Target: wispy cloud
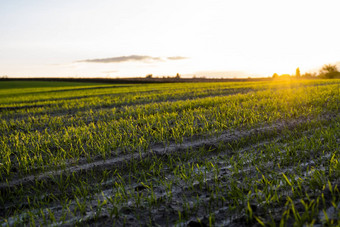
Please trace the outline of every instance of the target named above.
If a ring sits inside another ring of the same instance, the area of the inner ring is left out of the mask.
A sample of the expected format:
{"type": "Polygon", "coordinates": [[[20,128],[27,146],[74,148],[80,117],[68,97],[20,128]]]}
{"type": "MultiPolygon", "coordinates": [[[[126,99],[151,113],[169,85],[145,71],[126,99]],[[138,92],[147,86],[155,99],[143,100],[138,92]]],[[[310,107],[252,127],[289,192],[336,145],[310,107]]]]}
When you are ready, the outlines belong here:
{"type": "MultiPolygon", "coordinates": [[[[76,62],[95,63],[119,63],[131,61],[153,62],[158,61],[164,61],[163,58],[159,57],[155,57],[144,55],[131,55],[127,56],[121,56],[108,58],[90,59],[76,61],[76,62]]],[[[188,59],[187,57],[179,56],[174,56],[172,57],[166,57],[167,60],[181,60],[188,59]]]]}
{"type": "Polygon", "coordinates": [[[167,57],[168,60],[183,60],[188,59],[188,57],[178,56],[174,56],[172,57],[167,57]]]}
{"type": "Polygon", "coordinates": [[[144,55],[132,55],[128,56],[122,56],[109,58],[93,59],[89,59],[77,61],[78,62],[97,63],[118,63],[130,61],[145,61],[143,62],[152,61],[161,61],[161,58],[157,57],[148,56],[144,55]]]}

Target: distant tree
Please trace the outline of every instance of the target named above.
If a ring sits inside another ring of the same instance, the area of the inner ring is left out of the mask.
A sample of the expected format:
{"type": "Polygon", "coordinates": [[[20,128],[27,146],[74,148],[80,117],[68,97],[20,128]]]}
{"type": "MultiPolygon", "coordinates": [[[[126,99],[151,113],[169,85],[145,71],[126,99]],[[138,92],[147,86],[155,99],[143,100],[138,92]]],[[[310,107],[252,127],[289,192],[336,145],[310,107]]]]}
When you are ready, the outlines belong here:
{"type": "Polygon", "coordinates": [[[299,66],[296,70],[295,76],[298,78],[302,77],[301,76],[299,66]]]}
{"type": "Polygon", "coordinates": [[[327,64],[323,66],[321,70],[321,72],[326,73],[338,72],[336,65],[328,64],[327,64]]]}
{"type": "Polygon", "coordinates": [[[272,76],[273,79],[278,78],[280,76],[276,73],[275,72],[272,76]]]}
{"type": "Polygon", "coordinates": [[[146,77],[148,79],[150,79],[154,76],[152,74],[148,74],[146,77]]]}
{"type": "Polygon", "coordinates": [[[336,65],[328,64],[325,65],[321,68],[319,76],[321,77],[330,78],[340,77],[340,72],[338,70],[336,65]]]}
{"type": "Polygon", "coordinates": [[[175,78],[178,79],[180,79],[180,75],[181,74],[177,73],[175,78]]]}

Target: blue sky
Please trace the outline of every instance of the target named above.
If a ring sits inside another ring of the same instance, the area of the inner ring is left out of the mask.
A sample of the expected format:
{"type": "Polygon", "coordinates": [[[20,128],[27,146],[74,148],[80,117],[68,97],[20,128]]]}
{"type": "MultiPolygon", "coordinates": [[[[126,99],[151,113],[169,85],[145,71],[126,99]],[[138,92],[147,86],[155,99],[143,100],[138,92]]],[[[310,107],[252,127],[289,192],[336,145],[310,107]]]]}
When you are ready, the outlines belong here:
{"type": "Polygon", "coordinates": [[[144,76],[150,73],[155,75],[196,74],[222,75],[231,77],[244,76],[269,76],[276,72],[280,74],[287,73],[294,73],[296,67],[300,67],[302,72],[316,69],[326,63],[335,63],[340,61],[340,32],[338,24],[338,11],[340,3],[328,0],[322,1],[267,1],[261,0],[257,1],[243,0],[239,1],[163,0],[145,0],[105,1],[79,0],[70,1],[34,0],[30,1],[6,0],[0,2],[0,75],[17,76],[50,76],[113,77],[144,76]]]}

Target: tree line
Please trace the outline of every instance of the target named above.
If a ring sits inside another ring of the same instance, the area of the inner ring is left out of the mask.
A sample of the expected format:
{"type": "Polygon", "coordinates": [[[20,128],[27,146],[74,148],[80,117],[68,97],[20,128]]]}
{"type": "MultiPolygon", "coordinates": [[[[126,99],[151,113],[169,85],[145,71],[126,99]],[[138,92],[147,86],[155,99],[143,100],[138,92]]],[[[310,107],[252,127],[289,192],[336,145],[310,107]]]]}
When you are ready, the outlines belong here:
{"type": "Polygon", "coordinates": [[[327,79],[340,78],[340,73],[336,65],[334,64],[326,64],[318,71],[320,72],[315,72],[313,73],[307,72],[303,74],[300,73],[300,69],[298,67],[296,70],[295,75],[285,74],[279,75],[276,73],[275,72],[272,76],[272,78],[276,79],[279,78],[289,78],[293,77],[298,78],[323,78],[327,79]]]}

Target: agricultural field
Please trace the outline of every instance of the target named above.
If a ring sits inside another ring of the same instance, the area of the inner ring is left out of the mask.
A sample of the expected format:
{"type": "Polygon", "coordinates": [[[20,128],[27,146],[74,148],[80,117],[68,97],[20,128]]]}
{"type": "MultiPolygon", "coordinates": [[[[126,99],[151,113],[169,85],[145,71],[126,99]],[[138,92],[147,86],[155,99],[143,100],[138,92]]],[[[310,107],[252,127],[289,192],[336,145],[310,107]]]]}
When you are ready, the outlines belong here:
{"type": "Polygon", "coordinates": [[[260,82],[135,84],[95,84],[85,83],[0,81],[0,226],[40,225],[63,226],[93,226],[292,226],[340,226],[340,80],[284,80],[260,82]]]}

